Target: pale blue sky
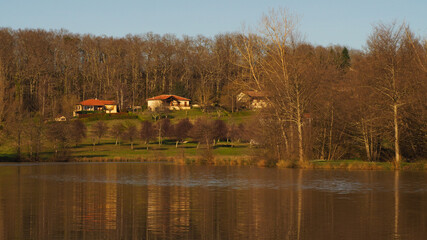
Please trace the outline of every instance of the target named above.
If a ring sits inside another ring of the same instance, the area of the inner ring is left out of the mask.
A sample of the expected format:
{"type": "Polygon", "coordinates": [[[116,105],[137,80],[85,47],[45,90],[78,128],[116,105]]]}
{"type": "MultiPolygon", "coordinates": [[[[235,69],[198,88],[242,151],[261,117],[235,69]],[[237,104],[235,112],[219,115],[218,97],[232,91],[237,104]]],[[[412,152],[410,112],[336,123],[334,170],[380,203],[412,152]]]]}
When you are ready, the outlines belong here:
{"type": "Polygon", "coordinates": [[[299,16],[299,30],[308,42],[319,45],[341,44],[352,48],[361,49],[365,45],[367,37],[371,33],[373,25],[381,21],[387,23],[397,20],[407,22],[416,34],[422,37],[427,37],[427,0],[317,0],[166,0],[114,0],[0,0],[0,27],[21,28],[66,29],[74,33],[86,33],[119,37],[129,34],[137,34],[152,32],[160,34],[171,33],[179,37],[183,35],[195,36],[199,34],[209,37],[222,33],[240,31],[243,23],[252,27],[257,24],[263,13],[267,13],[270,8],[283,7],[299,16]]]}

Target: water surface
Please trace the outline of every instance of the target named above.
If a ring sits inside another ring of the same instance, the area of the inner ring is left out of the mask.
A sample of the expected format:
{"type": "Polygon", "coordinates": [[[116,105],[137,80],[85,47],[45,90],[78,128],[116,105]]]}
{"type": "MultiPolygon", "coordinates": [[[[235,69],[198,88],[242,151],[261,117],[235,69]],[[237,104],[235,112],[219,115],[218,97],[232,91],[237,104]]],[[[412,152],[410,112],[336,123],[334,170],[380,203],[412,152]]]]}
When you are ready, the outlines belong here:
{"type": "Polygon", "coordinates": [[[427,239],[427,173],[421,172],[365,171],[271,169],[240,167],[184,166],[140,163],[53,163],[49,164],[0,164],[0,239],[366,239],[427,239]]]}

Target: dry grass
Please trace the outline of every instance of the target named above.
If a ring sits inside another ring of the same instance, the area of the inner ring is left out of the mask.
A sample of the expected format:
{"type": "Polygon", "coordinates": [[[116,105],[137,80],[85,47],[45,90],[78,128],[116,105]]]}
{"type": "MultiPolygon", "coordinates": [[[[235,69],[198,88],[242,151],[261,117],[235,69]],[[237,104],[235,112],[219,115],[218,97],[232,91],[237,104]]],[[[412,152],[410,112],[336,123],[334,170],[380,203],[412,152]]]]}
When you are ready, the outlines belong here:
{"type": "Polygon", "coordinates": [[[422,160],[412,163],[404,163],[400,168],[400,169],[405,170],[418,170],[423,171],[427,170],[427,160],[422,160]]]}
{"type": "Polygon", "coordinates": [[[279,160],[276,164],[277,167],[280,168],[295,168],[296,166],[295,162],[288,160],[279,160]]]}
{"type": "Polygon", "coordinates": [[[328,169],[332,170],[336,169],[355,170],[391,170],[396,168],[391,163],[377,162],[369,162],[349,160],[343,160],[341,161],[316,161],[308,162],[301,166],[301,165],[298,167],[302,168],[307,169],[328,169]]]}

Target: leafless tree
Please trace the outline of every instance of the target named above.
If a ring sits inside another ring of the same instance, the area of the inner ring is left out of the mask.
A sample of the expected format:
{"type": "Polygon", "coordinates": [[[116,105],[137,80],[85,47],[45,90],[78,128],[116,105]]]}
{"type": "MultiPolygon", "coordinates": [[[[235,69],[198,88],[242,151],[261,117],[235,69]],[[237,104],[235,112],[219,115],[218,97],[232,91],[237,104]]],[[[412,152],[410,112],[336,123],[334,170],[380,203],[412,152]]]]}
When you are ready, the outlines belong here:
{"type": "Polygon", "coordinates": [[[299,162],[305,161],[304,152],[303,115],[307,110],[313,97],[314,90],[316,85],[313,80],[312,67],[312,63],[310,57],[310,49],[307,50],[305,45],[300,42],[296,30],[296,18],[283,9],[278,10],[271,10],[269,14],[263,17],[259,31],[259,35],[248,34],[236,45],[239,49],[249,71],[252,79],[248,85],[255,90],[268,92],[267,100],[272,112],[271,116],[275,118],[280,125],[280,131],[285,143],[288,153],[290,147],[289,140],[294,131],[293,126],[297,128],[298,156],[299,162]]]}
{"type": "Polygon", "coordinates": [[[186,118],[181,120],[176,124],[174,126],[174,136],[177,140],[176,143],[176,147],[178,147],[179,142],[183,142],[185,139],[189,137],[190,132],[193,127],[193,124],[188,120],[190,119],[186,118]]]}
{"type": "Polygon", "coordinates": [[[75,143],[76,147],[85,137],[86,139],[87,132],[87,128],[86,126],[81,120],[77,119],[70,122],[70,138],[73,143],[75,143]]]}
{"type": "Polygon", "coordinates": [[[101,141],[101,139],[104,135],[105,136],[108,131],[108,126],[105,122],[101,121],[97,121],[91,128],[92,135],[97,138],[98,142],[99,145],[101,141]]]}
{"type": "Polygon", "coordinates": [[[199,147],[200,142],[201,143],[205,144],[207,149],[210,150],[211,148],[211,144],[212,144],[214,140],[216,135],[215,126],[213,121],[205,117],[201,117],[203,118],[198,118],[195,122],[190,134],[192,138],[196,140],[199,143],[197,147],[199,147]]]}
{"type": "Polygon", "coordinates": [[[57,159],[62,156],[63,158],[64,156],[64,152],[70,142],[70,139],[67,122],[51,122],[47,127],[47,137],[53,145],[55,153],[54,157],[57,159]]]}
{"type": "Polygon", "coordinates": [[[410,48],[409,41],[406,36],[405,31],[408,27],[404,24],[399,25],[395,23],[389,25],[381,24],[375,27],[372,34],[367,41],[369,54],[368,57],[372,72],[368,79],[367,85],[374,89],[378,94],[378,96],[382,101],[383,106],[385,106],[384,110],[389,113],[392,118],[395,159],[396,166],[398,166],[402,160],[400,142],[402,107],[408,103],[408,93],[414,88],[410,65],[415,63],[414,59],[413,49],[410,48]]]}
{"type": "Polygon", "coordinates": [[[170,136],[172,130],[172,126],[169,119],[167,118],[166,118],[159,120],[156,124],[156,129],[158,137],[159,147],[162,143],[162,138],[169,136],[170,136]]]}
{"type": "Polygon", "coordinates": [[[136,125],[130,122],[127,122],[125,126],[125,130],[123,134],[124,138],[130,142],[131,149],[133,150],[134,148],[134,141],[138,134],[136,125]]]}
{"type": "Polygon", "coordinates": [[[125,126],[121,123],[117,123],[113,125],[110,131],[111,131],[111,135],[115,138],[115,145],[118,145],[120,142],[120,140],[123,136],[123,134],[125,130],[125,126]]]}
{"type": "Polygon", "coordinates": [[[140,137],[145,143],[148,151],[148,148],[150,140],[154,139],[156,135],[156,133],[154,127],[152,123],[148,121],[144,121],[141,123],[140,136],[140,137]]]}

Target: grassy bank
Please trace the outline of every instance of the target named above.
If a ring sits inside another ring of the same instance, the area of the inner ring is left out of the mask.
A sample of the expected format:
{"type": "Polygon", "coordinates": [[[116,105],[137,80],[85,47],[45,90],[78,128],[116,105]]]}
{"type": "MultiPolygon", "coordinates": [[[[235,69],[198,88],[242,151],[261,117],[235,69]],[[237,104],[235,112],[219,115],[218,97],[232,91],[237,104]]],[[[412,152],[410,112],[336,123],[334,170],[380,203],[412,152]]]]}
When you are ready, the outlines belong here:
{"type": "MultiPolygon", "coordinates": [[[[249,144],[241,143],[232,147],[225,142],[219,143],[210,150],[201,147],[197,149],[197,143],[193,142],[182,144],[176,147],[175,142],[165,141],[161,146],[153,142],[149,144],[147,150],[147,145],[139,143],[134,144],[134,148],[132,151],[129,144],[125,144],[115,145],[114,140],[110,139],[102,142],[94,146],[88,142],[86,142],[76,147],[68,148],[64,156],[64,160],[72,162],[162,162],[183,165],[203,165],[226,166],[249,166],[266,167],[289,168],[305,169],[342,170],[384,170],[388,171],[397,169],[393,162],[368,162],[360,160],[341,160],[333,161],[313,160],[300,164],[294,161],[285,161],[281,160],[276,163],[263,159],[257,152],[258,149],[250,148],[249,144]]],[[[427,171],[427,160],[408,163],[404,161],[399,167],[400,170],[420,171],[427,171]]],[[[1,153],[0,158],[1,162],[11,162],[16,161],[16,155],[1,153]]],[[[43,152],[41,155],[41,161],[55,161],[54,152],[43,152]]]]}
{"type": "Polygon", "coordinates": [[[302,164],[284,161],[280,161],[277,163],[277,167],[282,168],[291,168],[314,169],[321,169],[332,170],[336,169],[351,170],[394,170],[398,169],[403,170],[427,170],[427,161],[420,161],[408,163],[409,162],[402,162],[398,168],[393,162],[370,162],[359,160],[341,160],[331,161],[315,160],[311,160],[313,161],[308,161],[302,164]]]}

